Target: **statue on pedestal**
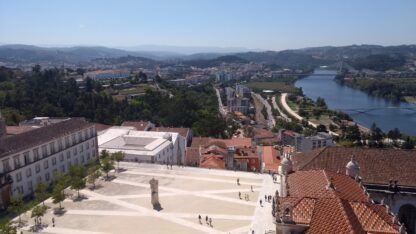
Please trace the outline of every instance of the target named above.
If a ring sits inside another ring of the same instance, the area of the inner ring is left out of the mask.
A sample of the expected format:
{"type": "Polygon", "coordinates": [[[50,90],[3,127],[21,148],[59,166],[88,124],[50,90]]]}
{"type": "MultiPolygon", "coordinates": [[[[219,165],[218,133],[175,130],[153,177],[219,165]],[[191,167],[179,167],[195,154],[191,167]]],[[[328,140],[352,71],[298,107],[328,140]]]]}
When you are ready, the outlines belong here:
{"type": "Polygon", "coordinates": [[[158,180],[157,180],[153,178],[149,181],[151,192],[151,202],[153,206],[154,209],[160,211],[162,209],[160,203],[159,204],[158,187],[158,180]]]}

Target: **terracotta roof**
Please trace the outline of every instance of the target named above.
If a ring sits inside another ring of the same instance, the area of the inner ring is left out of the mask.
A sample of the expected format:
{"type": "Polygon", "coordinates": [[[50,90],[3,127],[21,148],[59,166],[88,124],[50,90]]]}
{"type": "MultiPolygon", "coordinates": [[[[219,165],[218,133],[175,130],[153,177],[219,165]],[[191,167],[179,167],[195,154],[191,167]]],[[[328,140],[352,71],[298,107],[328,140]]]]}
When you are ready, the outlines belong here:
{"type": "Polygon", "coordinates": [[[380,149],[352,148],[334,147],[328,147],[303,153],[294,156],[294,166],[295,170],[304,170],[323,169],[332,171],[345,173],[345,166],[351,159],[353,154],[360,167],[360,175],[362,178],[364,183],[375,184],[388,184],[390,180],[398,180],[398,184],[402,186],[409,186],[416,187],[416,169],[416,151],[412,150],[380,149]],[[379,173],[381,171],[384,173],[379,173]]]}
{"type": "Polygon", "coordinates": [[[39,145],[64,135],[69,134],[76,131],[93,125],[85,120],[84,118],[71,118],[64,121],[49,125],[29,131],[17,135],[6,137],[0,141],[0,157],[3,156],[30,148],[34,146],[39,145]]]}
{"type": "Polygon", "coordinates": [[[259,128],[254,128],[253,130],[254,138],[272,138],[276,137],[274,133],[265,129],[259,128]]]}
{"type": "Polygon", "coordinates": [[[187,138],[190,130],[190,128],[183,128],[177,127],[173,128],[169,127],[158,127],[152,131],[165,132],[172,132],[177,133],[182,136],[182,137],[187,138]]]}
{"type": "Polygon", "coordinates": [[[120,125],[123,126],[130,126],[136,128],[136,130],[141,131],[147,131],[150,124],[152,123],[149,121],[125,121],[120,125]]]}
{"type": "Polygon", "coordinates": [[[204,168],[217,169],[225,169],[225,162],[217,156],[215,155],[207,155],[202,158],[200,163],[200,167],[204,168]]]}
{"type": "Polygon", "coordinates": [[[290,196],[300,198],[306,197],[313,198],[334,198],[338,197],[344,199],[352,201],[357,201],[368,202],[368,197],[364,193],[359,185],[356,181],[349,177],[344,175],[329,171],[321,170],[312,170],[308,171],[302,171],[296,172],[292,174],[288,177],[288,183],[290,196]],[[335,188],[335,190],[327,189],[327,185],[331,182],[335,188]]]}
{"type": "Polygon", "coordinates": [[[200,148],[198,147],[206,144],[212,139],[208,137],[194,137],[193,136],[192,141],[191,147],[195,147],[200,148]]]}
{"type": "Polygon", "coordinates": [[[262,159],[265,164],[265,171],[269,171],[277,173],[278,172],[278,168],[280,164],[280,158],[278,158],[278,151],[271,146],[266,146],[262,147],[262,159]]]}
{"type": "Polygon", "coordinates": [[[104,124],[97,123],[93,123],[95,127],[97,132],[99,132],[107,129],[113,126],[104,124]]]}
{"type": "Polygon", "coordinates": [[[292,209],[292,220],[295,224],[306,225],[308,228],[305,233],[311,234],[332,233],[399,233],[399,225],[393,222],[393,216],[389,214],[387,210],[384,206],[371,203],[361,187],[355,180],[345,175],[323,170],[310,171],[298,171],[288,175],[288,197],[279,197],[278,210],[278,217],[281,217],[282,211],[289,205],[292,209]],[[332,186],[327,186],[330,181],[332,186]]]}
{"type": "Polygon", "coordinates": [[[6,126],[6,131],[7,135],[16,135],[29,131],[36,129],[37,128],[34,128],[30,126],[6,126]]]}

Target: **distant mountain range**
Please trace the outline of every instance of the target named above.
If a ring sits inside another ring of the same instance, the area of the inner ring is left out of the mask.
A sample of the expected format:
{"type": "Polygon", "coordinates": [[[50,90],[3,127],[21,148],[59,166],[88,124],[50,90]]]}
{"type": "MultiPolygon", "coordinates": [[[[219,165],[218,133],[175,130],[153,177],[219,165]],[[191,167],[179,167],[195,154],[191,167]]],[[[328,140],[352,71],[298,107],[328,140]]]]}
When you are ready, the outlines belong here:
{"type": "MultiPolygon", "coordinates": [[[[244,48],[231,48],[229,52],[225,52],[226,48],[205,47],[189,47],[184,53],[173,52],[172,48],[168,51],[152,51],[153,47],[147,47],[147,51],[139,51],[143,47],[136,47],[129,50],[95,46],[55,47],[42,47],[27,45],[0,45],[0,62],[9,62],[18,64],[37,63],[41,63],[60,64],[65,63],[80,64],[92,61],[98,59],[107,59],[125,57],[137,60],[142,58],[145,62],[156,61],[180,61],[190,64],[197,64],[201,67],[205,63],[214,65],[223,62],[237,62],[241,63],[254,62],[282,65],[325,65],[342,60],[351,60],[377,54],[396,55],[398,54],[406,58],[416,58],[416,45],[387,46],[369,45],[356,45],[337,47],[330,46],[278,51],[257,51],[247,52],[237,51],[244,48]],[[188,54],[193,51],[204,51],[204,48],[208,51],[211,48],[214,52],[201,52],[188,54]]],[[[176,51],[183,47],[174,47],[176,51]]]]}

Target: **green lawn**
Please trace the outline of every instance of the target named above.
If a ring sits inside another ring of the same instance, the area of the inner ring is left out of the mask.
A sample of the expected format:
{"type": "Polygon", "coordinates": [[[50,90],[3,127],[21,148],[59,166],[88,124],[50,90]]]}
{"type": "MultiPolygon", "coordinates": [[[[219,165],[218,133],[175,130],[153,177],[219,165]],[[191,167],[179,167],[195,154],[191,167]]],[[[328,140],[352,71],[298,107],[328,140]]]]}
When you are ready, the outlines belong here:
{"type": "Polygon", "coordinates": [[[296,88],[291,84],[287,84],[284,82],[276,81],[272,81],[274,82],[250,82],[246,84],[247,86],[255,91],[270,90],[276,91],[284,93],[294,93],[296,92],[296,88]]]}

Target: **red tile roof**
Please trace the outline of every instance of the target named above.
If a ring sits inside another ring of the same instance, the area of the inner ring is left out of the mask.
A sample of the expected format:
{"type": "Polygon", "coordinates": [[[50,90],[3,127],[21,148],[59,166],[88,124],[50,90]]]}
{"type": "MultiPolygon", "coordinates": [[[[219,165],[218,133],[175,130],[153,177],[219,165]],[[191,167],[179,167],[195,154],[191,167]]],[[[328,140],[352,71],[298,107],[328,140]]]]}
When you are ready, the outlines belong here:
{"type": "Polygon", "coordinates": [[[360,175],[365,183],[376,184],[388,184],[390,180],[398,180],[398,184],[402,186],[409,186],[416,187],[416,150],[378,149],[355,148],[331,147],[324,148],[303,153],[294,156],[294,166],[295,170],[309,170],[324,169],[326,170],[345,173],[345,166],[351,159],[353,154],[360,167],[360,175]]]}
{"type": "Polygon", "coordinates": [[[266,146],[262,147],[262,160],[265,164],[265,171],[270,171],[276,173],[278,172],[278,168],[280,164],[280,158],[278,158],[278,151],[271,146],[266,146]]]}
{"type": "Polygon", "coordinates": [[[187,138],[189,134],[190,128],[183,128],[177,127],[173,128],[169,127],[158,127],[154,129],[153,130],[153,131],[164,132],[172,132],[177,133],[182,136],[182,137],[187,138]]]}
{"type": "Polygon", "coordinates": [[[296,224],[309,226],[305,233],[311,234],[332,233],[399,233],[399,225],[393,222],[393,216],[389,214],[384,206],[371,203],[360,185],[350,177],[345,175],[323,170],[310,171],[298,171],[288,175],[288,197],[279,197],[279,201],[277,217],[282,217],[283,211],[286,207],[292,207],[292,221],[296,224]],[[333,185],[328,187],[329,182],[333,185]]]}
{"type": "Polygon", "coordinates": [[[94,123],[97,133],[98,132],[105,130],[113,126],[109,125],[103,124],[98,123],[94,123]]]}
{"type": "Polygon", "coordinates": [[[225,162],[220,158],[216,155],[206,155],[201,159],[200,166],[200,167],[204,168],[217,169],[225,169],[225,162]]]}

